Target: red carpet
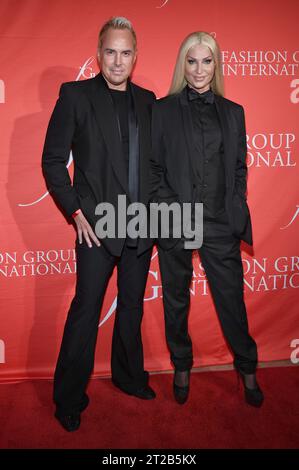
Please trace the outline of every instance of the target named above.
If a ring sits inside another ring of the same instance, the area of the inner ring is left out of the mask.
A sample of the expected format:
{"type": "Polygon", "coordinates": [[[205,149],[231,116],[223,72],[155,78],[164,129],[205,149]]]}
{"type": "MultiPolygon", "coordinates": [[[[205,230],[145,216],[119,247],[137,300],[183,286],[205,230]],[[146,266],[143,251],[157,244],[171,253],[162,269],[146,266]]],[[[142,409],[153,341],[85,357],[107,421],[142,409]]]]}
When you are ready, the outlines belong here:
{"type": "Polygon", "coordinates": [[[258,448],[299,448],[299,367],[274,367],[260,369],[258,375],[259,382],[265,393],[265,404],[259,409],[250,408],[243,400],[243,390],[238,388],[235,371],[195,372],[191,376],[191,394],[187,403],[182,406],[175,404],[172,395],[172,374],[158,374],[150,376],[150,383],[157,393],[157,399],[147,402],[126,395],[114,388],[109,379],[95,379],[91,381],[88,390],[90,405],[83,414],[80,430],[74,433],[66,433],[53,417],[54,408],[51,401],[52,382],[39,380],[14,384],[0,384],[0,447],[13,449],[32,448],[181,448],[237,448],[241,449],[258,448]]]}

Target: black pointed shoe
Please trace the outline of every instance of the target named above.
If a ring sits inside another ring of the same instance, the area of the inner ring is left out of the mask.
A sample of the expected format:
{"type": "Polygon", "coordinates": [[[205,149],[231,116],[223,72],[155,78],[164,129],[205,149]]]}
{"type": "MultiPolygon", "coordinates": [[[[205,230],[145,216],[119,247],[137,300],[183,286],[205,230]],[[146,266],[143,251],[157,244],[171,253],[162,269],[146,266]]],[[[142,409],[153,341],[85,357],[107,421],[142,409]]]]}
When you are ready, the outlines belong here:
{"type": "Polygon", "coordinates": [[[173,384],[173,390],[175,399],[178,404],[184,404],[187,400],[188,399],[190,386],[189,387],[190,381],[190,370],[186,371],[178,371],[176,370],[174,375],[173,384]],[[184,386],[180,386],[175,383],[177,374],[181,373],[179,372],[187,372],[188,380],[187,385],[184,386]]]}
{"type": "Polygon", "coordinates": [[[244,389],[244,393],[245,401],[250,405],[257,408],[261,407],[263,403],[264,399],[264,395],[259,385],[256,380],[256,387],[254,388],[248,388],[246,385],[246,374],[242,372],[239,370],[237,370],[238,375],[238,379],[240,376],[243,383],[244,389]]]}
{"type": "Polygon", "coordinates": [[[129,394],[134,396],[138,398],[148,400],[153,399],[157,396],[156,395],[154,391],[151,387],[147,385],[147,386],[130,393],[129,394]]]}
{"type": "Polygon", "coordinates": [[[79,406],[79,411],[73,412],[74,413],[65,414],[62,412],[56,409],[55,416],[60,423],[64,429],[70,432],[76,431],[80,427],[81,419],[80,413],[82,412],[88,407],[89,403],[89,399],[88,394],[84,393],[82,400],[79,406]]]}
{"type": "Polygon", "coordinates": [[[69,432],[73,432],[79,429],[81,421],[80,414],[81,413],[75,413],[67,415],[61,415],[57,412],[56,411],[55,416],[61,425],[65,430],[69,432]]]}

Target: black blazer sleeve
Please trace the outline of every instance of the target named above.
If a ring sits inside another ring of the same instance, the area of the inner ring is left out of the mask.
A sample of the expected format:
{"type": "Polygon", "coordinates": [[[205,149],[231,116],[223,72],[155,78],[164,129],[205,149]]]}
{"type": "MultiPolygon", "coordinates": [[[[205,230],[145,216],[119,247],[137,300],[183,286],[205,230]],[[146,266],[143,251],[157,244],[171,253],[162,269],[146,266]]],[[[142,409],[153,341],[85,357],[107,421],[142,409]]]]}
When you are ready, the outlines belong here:
{"type": "Polygon", "coordinates": [[[68,161],[76,125],[75,118],[74,99],[71,98],[69,87],[64,83],[60,89],[59,96],[49,122],[44,145],[42,157],[42,169],[49,190],[55,199],[69,217],[80,206],[76,191],[73,187],[66,165],[68,161]]]}
{"type": "Polygon", "coordinates": [[[246,200],[247,180],[246,182],[247,174],[247,166],[246,162],[247,150],[246,134],[244,110],[242,106],[239,107],[240,111],[239,121],[240,125],[238,139],[238,153],[236,165],[235,170],[235,188],[238,194],[246,200]]]}

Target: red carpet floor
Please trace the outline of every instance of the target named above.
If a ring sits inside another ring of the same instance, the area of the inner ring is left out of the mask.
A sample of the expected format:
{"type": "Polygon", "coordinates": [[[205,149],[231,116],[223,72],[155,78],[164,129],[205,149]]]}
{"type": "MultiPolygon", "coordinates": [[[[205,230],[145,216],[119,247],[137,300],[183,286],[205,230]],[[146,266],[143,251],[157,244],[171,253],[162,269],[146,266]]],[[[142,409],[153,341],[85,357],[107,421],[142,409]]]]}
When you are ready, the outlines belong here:
{"type": "Polygon", "coordinates": [[[258,378],[265,395],[264,405],[259,409],[251,408],[243,401],[243,388],[238,389],[235,371],[195,372],[191,375],[191,393],[188,402],[182,406],[175,403],[172,396],[172,374],[158,374],[150,376],[150,383],[157,393],[157,398],[148,402],[124,394],[116,389],[108,379],[93,379],[90,383],[88,390],[90,405],[82,415],[81,429],[74,433],[68,433],[63,430],[53,416],[54,407],[51,401],[52,382],[41,380],[11,384],[0,384],[0,448],[20,449],[29,448],[108,448],[112,449],[119,448],[218,448],[237,449],[264,448],[299,448],[299,367],[275,367],[259,369],[258,378]]]}

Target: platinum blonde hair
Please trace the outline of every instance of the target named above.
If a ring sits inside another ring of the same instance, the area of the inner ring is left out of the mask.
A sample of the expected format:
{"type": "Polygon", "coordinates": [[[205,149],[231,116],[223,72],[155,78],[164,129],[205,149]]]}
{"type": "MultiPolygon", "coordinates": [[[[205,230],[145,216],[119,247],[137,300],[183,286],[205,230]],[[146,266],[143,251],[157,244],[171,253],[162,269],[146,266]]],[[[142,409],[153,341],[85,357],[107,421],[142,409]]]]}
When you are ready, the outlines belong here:
{"type": "Polygon", "coordinates": [[[136,50],[137,44],[137,39],[136,34],[131,22],[126,18],[124,17],[112,17],[106,22],[104,24],[101,29],[99,33],[98,42],[98,53],[103,43],[103,38],[105,34],[110,28],[113,29],[127,29],[132,33],[134,46],[134,50],[136,50]]]}
{"type": "Polygon", "coordinates": [[[211,89],[215,94],[223,96],[224,94],[223,76],[220,49],[218,44],[214,37],[206,32],[200,31],[192,33],[185,38],[181,45],[179,50],[170,88],[168,94],[170,95],[180,93],[186,85],[187,83],[185,79],[185,63],[187,54],[190,48],[198,44],[201,44],[208,47],[211,51],[215,64],[215,70],[214,77],[211,83],[211,89]]]}

